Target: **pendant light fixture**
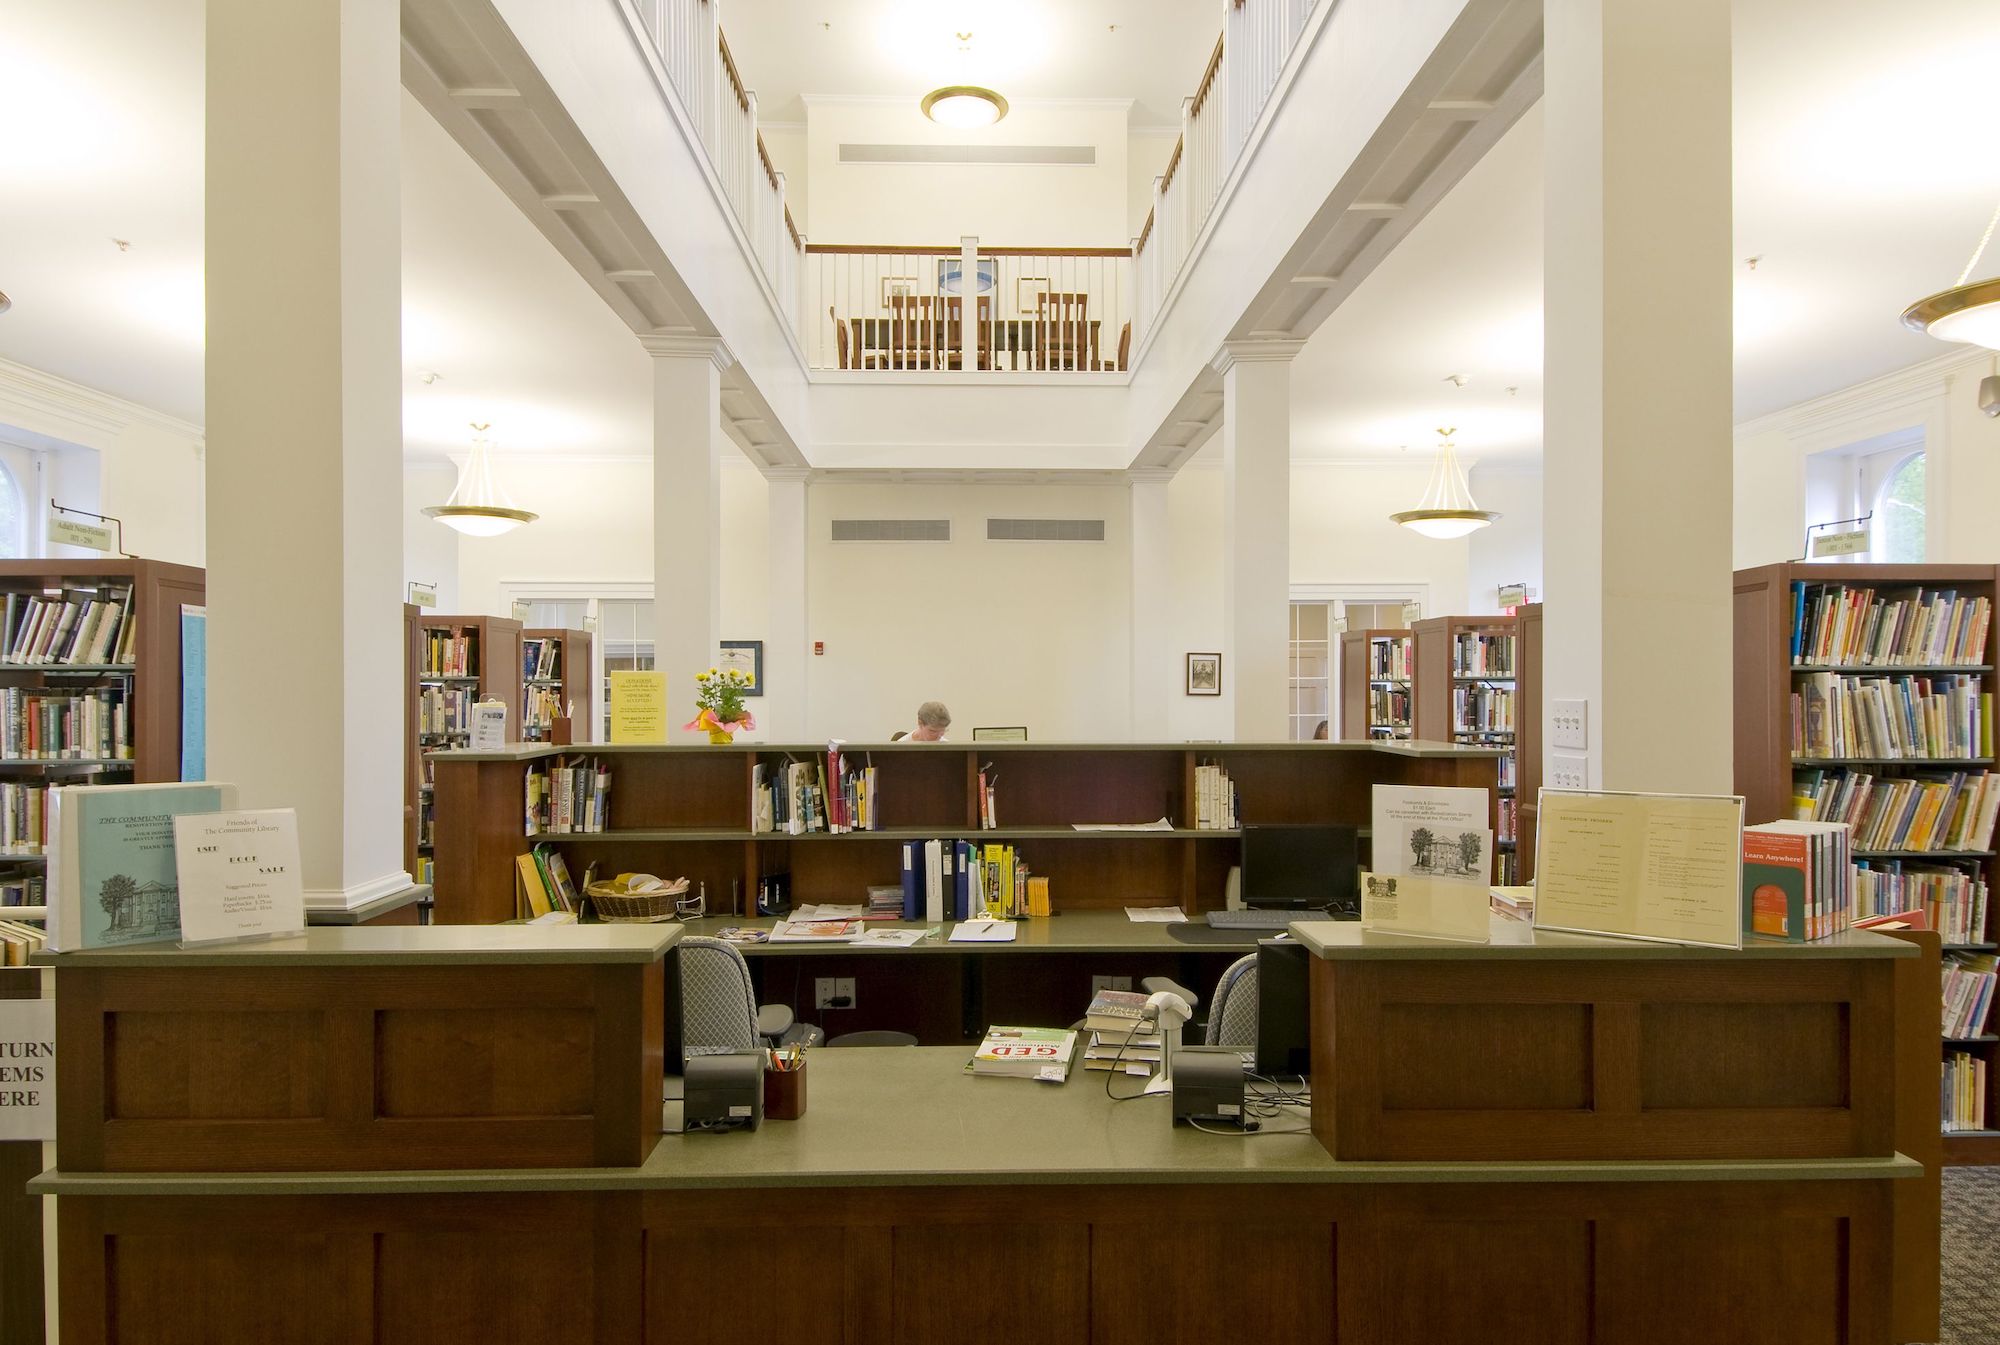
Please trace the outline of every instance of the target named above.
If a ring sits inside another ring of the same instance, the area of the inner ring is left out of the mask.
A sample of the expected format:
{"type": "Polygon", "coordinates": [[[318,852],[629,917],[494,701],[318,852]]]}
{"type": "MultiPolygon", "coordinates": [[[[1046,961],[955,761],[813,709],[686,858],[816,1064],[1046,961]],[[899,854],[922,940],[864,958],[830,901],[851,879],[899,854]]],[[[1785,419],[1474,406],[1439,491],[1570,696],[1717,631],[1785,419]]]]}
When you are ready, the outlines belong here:
{"type": "Polygon", "coordinates": [[[474,423],[472,447],[450,499],[443,505],[426,507],[423,513],[469,536],[497,536],[539,517],[536,513],[516,508],[494,483],[491,476],[486,432],[489,424],[474,423]]]}
{"type": "Polygon", "coordinates": [[[2000,206],[1995,213],[1972,256],[1953,287],[1920,300],[1903,312],[1904,325],[1946,341],[1962,342],[2000,350],[2000,276],[1968,282],[2000,223],[2000,206]]]}
{"type": "Polygon", "coordinates": [[[1442,440],[1429,484],[1417,508],[1392,514],[1392,521],[1428,537],[1439,539],[1459,538],[1488,525],[1500,516],[1497,512],[1479,509],[1471,495],[1465,475],[1457,460],[1451,439],[1455,428],[1439,429],[1442,440]]]}
{"type": "MultiPolygon", "coordinates": [[[[937,124],[955,129],[977,129],[997,124],[1009,111],[1007,100],[992,89],[969,83],[936,88],[921,98],[920,109],[923,115],[937,124]]],[[[955,32],[960,73],[970,73],[973,32],[955,32]]]]}

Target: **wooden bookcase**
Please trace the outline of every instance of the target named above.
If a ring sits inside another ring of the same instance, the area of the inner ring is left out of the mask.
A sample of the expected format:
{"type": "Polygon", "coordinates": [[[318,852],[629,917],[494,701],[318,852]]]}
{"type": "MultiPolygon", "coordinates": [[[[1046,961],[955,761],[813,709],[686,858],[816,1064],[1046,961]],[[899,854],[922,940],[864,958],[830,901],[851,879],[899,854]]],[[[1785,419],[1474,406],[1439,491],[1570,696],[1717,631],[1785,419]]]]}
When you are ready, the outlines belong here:
{"type": "Polygon", "coordinates": [[[415,775],[415,808],[411,872],[416,883],[435,883],[436,869],[432,834],[436,803],[429,759],[438,751],[465,747],[469,741],[469,729],[430,733],[422,732],[421,701],[428,688],[470,690],[473,700],[498,699],[507,704],[510,729],[518,729],[522,712],[522,623],[509,618],[419,614],[413,622],[411,657],[414,674],[410,681],[411,709],[408,715],[415,775]],[[469,643],[464,673],[451,674],[434,671],[426,663],[431,635],[464,635],[469,643]]]}
{"type": "MultiPolygon", "coordinates": [[[[0,560],[0,595],[51,596],[69,590],[131,589],[131,615],[137,622],[131,662],[69,665],[0,663],[0,688],[28,691],[113,689],[122,691],[129,719],[130,758],[113,760],[0,760],[0,780],[10,784],[95,783],[154,783],[180,780],[182,747],[181,607],[205,604],[205,573],[201,568],[141,559],[0,560]]],[[[47,862],[43,854],[0,854],[0,874],[10,877],[42,874],[47,862]]],[[[12,918],[43,919],[46,906],[0,907],[0,913],[12,918]]],[[[0,632],[0,642],[12,634],[0,632]]]]}
{"type": "Polygon", "coordinates": [[[548,741],[548,723],[533,717],[532,704],[537,687],[553,691],[558,705],[573,708],[572,732],[578,742],[593,739],[595,725],[593,697],[593,638],[591,632],[570,629],[537,628],[523,630],[520,635],[524,645],[521,738],[525,741],[548,741]],[[558,676],[545,680],[529,677],[525,662],[525,643],[534,640],[550,640],[557,648],[556,662],[558,676]]]}
{"type": "Polygon", "coordinates": [[[1517,661],[1516,794],[1518,809],[1516,882],[1527,883],[1533,881],[1539,791],[1544,779],[1543,740],[1543,605],[1535,602],[1518,608],[1515,617],[1518,626],[1517,661]]]}
{"type": "Polygon", "coordinates": [[[1478,730],[1461,721],[1456,707],[1459,690],[1484,687],[1514,698],[1513,723],[1518,724],[1520,707],[1518,692],[1519,643],[1517,618],[1503,615],[1433,617],[1412,623],[1415,646],[1413,730],[1416,739],[1505,749],[1499,765],[1499,797],[1504,803],[1496,809],[1494,881],[1508,884],[1516,880],[1517,827],[1509,824],[1518,782],[1515,729],[1478,730]],[[1512,655],[1498,669],[1478,674],[1461,672],[1454,652],[1460,636],[1507,637],[1512,655]]]}
{"type": "MultiPolygon", "coordinates": [[[[1978,675],[1988,695],[1995,689],[1996,642],[2000,637],[2000,617],[1989,625],[1979,664],[1946,667],[1794,665],[1791,655],[1794,583],[1841,584],[1878,589],[1949,589],[1969,597],[2000,598],[2000,568],[1988,565],[1893,565],[1791,562],[1736,572],[1734,586],[1734,769],[1736,790],[1745,797],[1745,821],[1755,823],[1793,817],[1795,761],[1792,752],[1792,695],[1798,678],[1819,671],[1881,676],[1951,672],[1978,675]]],[[[1943,1143],[1946,1163],[2000,1164],[2000,1053],[1990,1035],[1982,1040],[1944,1042],[1944,1050],[1982,1056],[1988,1063],[1987,1131],[1946,1133],[1943,1143]]],[[[1992,770],[1990,758],[1935,761],[1810,760],[1811,767],[1848,766],[1878,775],[1903,775],[1915,770],[1992,770]]],[[[1991,888],[1996,878],[1994,852],[1857,852],[1857,859],[1903,859],[1965,867],[1977,872],[1991,888]]],[[[1999,915],[1989,906],[1986,926],[1971,944],[1944,944],[1944,951],[1994,951],[1999,915]]]]}
{"type": "Polygon", "coordinates": [[[515,857],[543,840],[558,847],[578,880],[593,861],[604,872],[650,872],[705,885],[711,913],[739,912],[763,874],[789,873],[792,903],[860,901],[867,886],[900,882],[901,841],[953,837],[1013,845],[1035,873],[1049,877],[1056,911],[1177,903],[1191,915],[1222,907],[1228,870],[1240,861],[1240,831],[1194,830],[1195,767],[1211,763],[1225,767],[1241,799],[1240,818],[1249,823],[1331,822],[1367,828],[1374,783],[1493,787],[1496,758],[1490,754],[1392,744],[1315,743],[1206,745],[852,744],[842,748],[847,761],[877,767],[883,830],[791,836],[749,830],[753,766],[815,759],[824,747],[739,746],[530,748],[498,753],[451,752],[432,759],[437,785],[435,919],[442,923],[491,923],[515,917],[515,857]],[[609,830],[598,834],[524,835],[524,788],[531,763],[565,753],[601,757],[612,774],[609,830]],[[977,828],[977,777],[983,765],[997,770],[999,829],[977,828]],[[1077,832],[1072,823],[1144,823],[1164,817],[1176,824],[1171,831],[1077,832]]]}
{"type": "MultiPolygon", "coordinates": [[[[1343,633],[1340,643],[1342,700],[1340,736],[1348,741],[1379,741],[1408,739],[1411,735],[1411,724],[1377,715],[1373,693],[1377,691],[1412,693],[1411,680],[1398,676],[1375,678],[1376,645],[1410,641],[1411,631],[1398,629],[1370,629],[1343,633]]],[[[1410,659],[1415,660],[1415,650],[1410,650],[1410,659]]]]}

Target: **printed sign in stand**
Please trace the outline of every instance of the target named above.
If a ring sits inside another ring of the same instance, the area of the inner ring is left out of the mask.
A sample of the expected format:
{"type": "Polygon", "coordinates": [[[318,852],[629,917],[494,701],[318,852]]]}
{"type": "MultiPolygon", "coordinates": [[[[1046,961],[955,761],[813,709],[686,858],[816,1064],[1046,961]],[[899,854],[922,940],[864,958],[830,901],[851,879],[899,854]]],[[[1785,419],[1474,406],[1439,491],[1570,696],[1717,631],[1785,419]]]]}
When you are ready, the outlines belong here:
{"type": "Polygon", "coordinates": [[[1743,798],[1739,797],[1541,789],[1537,806],[1535,929],[1725,948],[1742,947],[1741,880],[1743,798]]]}
{"type": "Polygon", "coordinates": [[[1375,871],[1362,877],[1362,924],[1370,931],[1485,943],[1490,937],[1490,875],[1492,863],[1491,798],[1485,789],[1456,787],[1412,787],[1375,785],[1372,792],[1372,843],[1375,871]]]}
{"type": "Polygon", "coordinates": [[[615,744],[665,744],[668,740],[666,673],[654,670],[616,670],[608,673],[610,697],[609,740],[615,744]]]}
{"type": "Polygon", "coordinates": [[[283,809],[184,815],[174,819],[176,863],[179,888],[182,946],[301,934],[306,926],[295,810],[283,809]]]}
{"type": "Polygon", "coordinates": [[[0,1000],[0,1141],[54,1140],[56,1071],[54,1002],[49,998],[0,1000]]]}

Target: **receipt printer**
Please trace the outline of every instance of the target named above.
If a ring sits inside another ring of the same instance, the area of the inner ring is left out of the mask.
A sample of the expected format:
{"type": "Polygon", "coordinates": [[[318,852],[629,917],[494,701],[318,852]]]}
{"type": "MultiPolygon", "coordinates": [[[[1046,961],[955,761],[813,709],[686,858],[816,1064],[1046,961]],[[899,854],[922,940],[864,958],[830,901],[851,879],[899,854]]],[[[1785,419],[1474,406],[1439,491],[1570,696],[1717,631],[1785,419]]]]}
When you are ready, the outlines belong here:
{"type": "Polygon", "coordinates": [[[1245,1077],[1243,1056],[1237,1049],[1222,1047],[1184,1047],[1174,1051],[1172,1062],[1172,1117],[1174,1124],[1186,1120],[1203,1122],[1212,1121],[1238,1125],[1244,1120],[1245,1077]]]}
{"type": "Polygon", "coordinates": [[[684,1069],[683,1131],[687,1132],[737,1128],[757,1130],[763,1117],[763,1074],[766,1054],[760,1050],[727,1054],[687,1057],[684,1069]]]}

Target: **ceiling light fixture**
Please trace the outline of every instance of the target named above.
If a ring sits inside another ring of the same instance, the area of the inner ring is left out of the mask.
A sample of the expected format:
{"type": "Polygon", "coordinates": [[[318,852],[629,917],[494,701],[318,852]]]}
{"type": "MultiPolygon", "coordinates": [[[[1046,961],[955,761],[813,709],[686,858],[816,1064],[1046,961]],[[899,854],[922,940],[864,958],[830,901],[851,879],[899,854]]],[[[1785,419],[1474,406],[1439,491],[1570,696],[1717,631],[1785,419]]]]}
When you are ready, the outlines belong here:
{"type": "Polygon", "coordinates": [[[1968,282],[2000,223],[2000,206],[1996,210],[1972,256],[1953,287],[1927,297],[1910,306],[1902,316],[1904,325],[1949,342],[1962,342],[2000,350],[2000,276],[1968,282]]]}
{"type": "Polygon", "coordinates": [[[935,123],[956,129],[974,129],[996,124],[1008,114],[1008,104],[1005,98],[991,89],[968,85],[940,87],[925,95],[920,104],[921,112],[935,123]]]}
{"type": "Polygon", "coordinates": [[[1446,428],[1438,430],[1442,440],[1429,484],[1417,508],[1392,514],[1392,521],[1433,539],[1451,539],[1465,536],[1490,524],[1500,516],[1497,512],[1479,509],[1470,492],[1466,477],[1456,458],[1451,438],[1456,429],[1446,428]]]}
{"type": "Polygon", "coordinates": [[[444,505],[426,507],[422,512],[466,535],[485,537],[503,534],[524,523],[534,521],[539,515],[516,507],[492,482],[486,436],[487,424],[474,423],[472,448],[451,496],[444,505]]]}
{"type": "Polygon", "coordinates": [[[4,313],[10,309],[12,305],[12,301],[4,292],[0,292],[0,313],[4,313]]]}

